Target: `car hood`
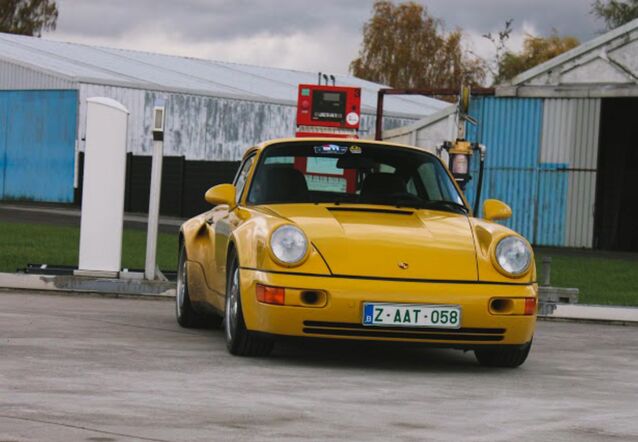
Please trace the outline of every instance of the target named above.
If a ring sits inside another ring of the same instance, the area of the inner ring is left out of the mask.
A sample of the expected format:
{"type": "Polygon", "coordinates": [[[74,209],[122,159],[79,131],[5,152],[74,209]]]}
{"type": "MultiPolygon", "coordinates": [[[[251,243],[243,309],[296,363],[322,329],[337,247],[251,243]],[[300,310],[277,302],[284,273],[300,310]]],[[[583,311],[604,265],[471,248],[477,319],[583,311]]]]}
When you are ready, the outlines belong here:
{"type": "Polygon", "coordinates": [[[387,206],[358,206],[303,204],[270,205],[263,208],[283,218],[288,219],[302,228],[326,262],[333,274],[366,277],[474,281],[478,279],[475,247],[469,221],[466,216],[449,212],[415,209],[398,209],[387,206]]]}

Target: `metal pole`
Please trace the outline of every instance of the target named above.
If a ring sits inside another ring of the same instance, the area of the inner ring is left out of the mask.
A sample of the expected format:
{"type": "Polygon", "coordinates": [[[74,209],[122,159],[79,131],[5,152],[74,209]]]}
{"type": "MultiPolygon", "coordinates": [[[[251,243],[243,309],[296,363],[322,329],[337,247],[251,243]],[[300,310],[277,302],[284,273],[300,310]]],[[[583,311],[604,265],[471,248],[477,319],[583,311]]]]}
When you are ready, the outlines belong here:
{"type": "MultiPolygon", "coordinates": [[[[435,96],[459,96],[459,90],[454,88],[433,88],[411,89],[401,89],[383,88],[378,90],[375,133],[375,140],[382,140],[383,118],[383,111],[384,95],[412,95],[435,96]]],[[[484,88],[476,87],[471,89],[471,95],[490,96],[495,94],[495,88],[484,88]]]]}
{"type": "Polygon", "coordinates": [[[542,279],[541,286],[545,286],[546,287],[551,286],[551,270],[552,258],[550,257],[543,257],[542,262],[542,279]]]}
{"type": "Polygon", "coordinates": [[[159,216],[162,172],[164,141],[164,127],[165,111],[164,100],[160,99],[156,101],[153,114],[153,151],[149,203],[147,234],[145,269],[145,278],[148,280],[154,280],[158,276],[156,273],[156,259],[159,216]]]}
{"type": "Polygon", "coordinates": [[[145,273],[146,280],[154,280],[156,276],[155,270],[156,266],[157,239],[158,235],[159,213],[162,172],[163,154],[163,141],[153,141],[153,150],[149,205],[146,250],[145,273]]]}
{"type": "Polygon", "coordinates": [[[383,114],[384,96],[386,89],[380,89],[378,92],[377,102],[377,106],[375,134],[375,140],[382,140],[383,124],[383,114]]]}

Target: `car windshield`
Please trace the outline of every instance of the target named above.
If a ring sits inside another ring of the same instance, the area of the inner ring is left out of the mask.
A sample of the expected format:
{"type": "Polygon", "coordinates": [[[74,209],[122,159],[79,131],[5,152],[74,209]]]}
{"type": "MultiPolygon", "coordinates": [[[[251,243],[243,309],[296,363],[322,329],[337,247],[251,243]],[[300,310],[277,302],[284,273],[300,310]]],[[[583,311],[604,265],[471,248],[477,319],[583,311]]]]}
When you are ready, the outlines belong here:
{"type": "Polygon", "coordinates": [[[256,169],[247,198],[248,204],[307,203],[328,203],[373,204],[413,207],[431,207],[444,210],[467,212],[462,199],[448,174],[437,158],[430,154],[412,149],[350,141],[322,143],[309,141],[277,144],[265,148],[256,169]]]}

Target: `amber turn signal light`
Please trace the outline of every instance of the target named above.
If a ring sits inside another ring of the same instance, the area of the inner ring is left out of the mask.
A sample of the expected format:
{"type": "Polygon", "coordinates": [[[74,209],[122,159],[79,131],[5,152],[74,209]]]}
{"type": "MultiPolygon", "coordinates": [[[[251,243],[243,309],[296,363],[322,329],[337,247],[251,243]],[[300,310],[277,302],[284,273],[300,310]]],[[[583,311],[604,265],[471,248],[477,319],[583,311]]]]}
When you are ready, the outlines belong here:
{"type": "Polygon", "coordinates": [[[533,298],[525,298],[524,314],[527,315],[534,315],[536,312],[536,307],[537,301],[535,297],[531,297],[533,298]]]}
{"type": "Polygon", "coordinates": [[[256,296],[258,301],[266,304],[283,305],[285,304],[285,289],[280,287],[273,287],[257,284],[256,287],[256,296]]]}

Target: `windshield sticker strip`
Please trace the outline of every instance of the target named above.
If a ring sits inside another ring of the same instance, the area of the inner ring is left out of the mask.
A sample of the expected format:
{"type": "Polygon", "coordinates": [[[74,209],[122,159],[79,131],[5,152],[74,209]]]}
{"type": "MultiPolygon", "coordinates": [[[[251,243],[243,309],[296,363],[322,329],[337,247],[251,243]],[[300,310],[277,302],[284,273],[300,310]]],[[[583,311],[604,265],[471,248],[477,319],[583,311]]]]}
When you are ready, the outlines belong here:
{"type": "Polygon", "coordinates": [[[338,154],[340,155],[345,153],[349,150],[346,146],[342,146],[334,144],[323,144],[325,145],[315,146],[313,151],[317,154],[338,154]]]}

